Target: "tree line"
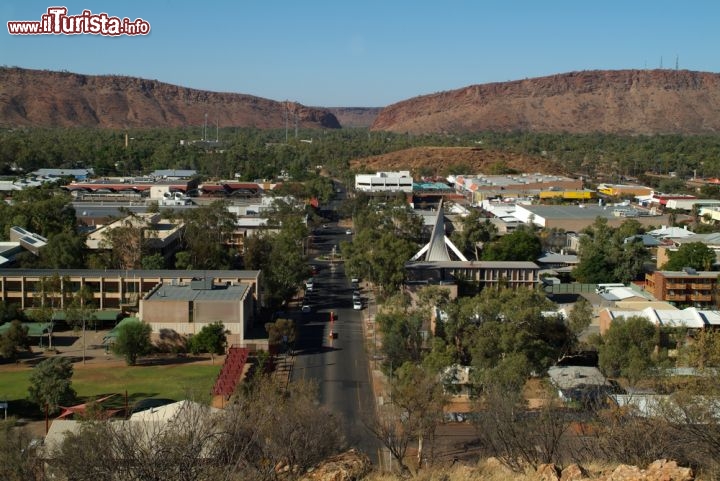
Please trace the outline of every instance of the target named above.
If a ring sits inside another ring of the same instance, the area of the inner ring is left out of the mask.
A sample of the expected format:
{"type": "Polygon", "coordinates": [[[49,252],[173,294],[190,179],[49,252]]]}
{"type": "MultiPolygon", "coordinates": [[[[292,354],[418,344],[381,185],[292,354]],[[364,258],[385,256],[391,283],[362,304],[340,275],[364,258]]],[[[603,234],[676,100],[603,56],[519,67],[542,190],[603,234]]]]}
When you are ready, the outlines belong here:
{"type": "MultiPolygon", "coordinates": [[[[242,180],[277,177],[282,170],[301,181],[318,165],[322,165],[335,175],[342,176],[350,160],[420,146],[453,146],[505,151],[545,158],[553,166],[563,171],[585,175],[591,178],[601,175],[607,178],[638,177],[646,173],[665,174],[673,171],[681,178],[696,174],[702,177],[720,177],[720,140],[715,136],[687,136],[675,135],[625,136],[606,134],[582,134],[511,132],[483,132],[416,135],[369,131],[365,129],[302,130],[297,137],[286,139],[285,129],[221,128],[217,134],[220,146],[189,142],[202,138],[202,126],[188,128],[111,130],[86,128],[16,129],[0,131],[0,174],[15,175],[44,167],[93,167],[99,176],[132,176],[158,169],[196,169],[204,176],[214,178],[232,178],[237,173],[242,180]]],[[[457,164],[426,172],[439,174],[468,173],[468,166],[457,164]]]]}

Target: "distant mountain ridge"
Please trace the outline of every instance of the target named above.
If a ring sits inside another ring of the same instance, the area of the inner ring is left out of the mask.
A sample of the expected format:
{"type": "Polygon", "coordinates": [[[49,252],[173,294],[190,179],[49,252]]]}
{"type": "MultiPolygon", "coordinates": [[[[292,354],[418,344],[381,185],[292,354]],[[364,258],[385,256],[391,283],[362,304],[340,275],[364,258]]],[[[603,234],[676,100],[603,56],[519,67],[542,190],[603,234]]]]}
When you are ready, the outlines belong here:
{"type": "Polygon", "coordinates": [[[682,70],[600,70],[575,72],[522,80],[469,86],[464,88],[416,97],[390,105],[380,112],[372,126],[372,130],[419,134],[444,132],[453,133],[481,131],[519,131],[557,133],[607,133],[631,135],[640,134],[715,134],[720,132],[720,74],[682,70]]]}
{"type": "Polygon", "coordinates": [[[0,68],[0,125],[7,127],[72,127],[79,126],[105,128],[150,127],[176,127],[203,124],[206,120],[211,125],[268,128],[282,128],[288,123],[294,127],[296,119],[299,128],[341,128],[337,118],[327,109],[308,107],[292,102],[280,102],[244,94],[212,92],[182,87],[157,81],[123,76],[91,75],[17,68],[0,68]]]}

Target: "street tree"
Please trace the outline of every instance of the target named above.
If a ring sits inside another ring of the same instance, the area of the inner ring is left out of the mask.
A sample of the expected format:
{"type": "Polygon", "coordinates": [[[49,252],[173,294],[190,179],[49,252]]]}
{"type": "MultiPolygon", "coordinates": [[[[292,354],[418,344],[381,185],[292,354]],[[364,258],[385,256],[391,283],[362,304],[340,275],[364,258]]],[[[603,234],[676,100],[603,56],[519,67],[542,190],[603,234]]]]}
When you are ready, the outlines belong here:
{"type": "Polygon", "coordinates": [[[431,449],[438,426],[443,422],[444,409],[450,399],[445,392],[439,373],[430,371],[426,367],[409,362],[405,362],[396,372],[396,376],[391,379],[391,391],[392,401],[403,411],[399,421],[406,425],[405,429],[415,437],[418,443],[417,456],[418,467],[422,467],[425,454],[425,443],[430,444],[431,449]]]}
{"type": "Polygon", "coordinates": [[[297,337],[297,327],[292,319],[280,318],[274,322],[266,323],[265,328],[268,333],[268,343],[273,346],[282,346],[284,347],[293,346],[297,337]]]}
{"type": "Polygon", "coordinates": [[[124,323],[118,330],[117,336],[112,347],[113,352],[124,357],[128,366],[136,365],[138,357],[150,353],[152,348],[152,343],[150,337],[152,329],[150,325],[141,321],[124,323]]]}
{"type": "Polygon", "coordinates": [[[46,407],[49,413],[55,413],[59,411],[59,406],[73,401],[77,395],[72,387],[73,366],[70,358],[56,356],[41,361],[33,370],[30,376],[29,382],[28,395],[30,401],[38,405],[41,411],[45,411],[46,407]]]}
{"type": "Polygon", "coordinates": [[[227,331],[221,320],[213,323],[206,325],[196,334],[191,337],[188,343],[188,347],[191,353],[196,355],[202,352],[206,352],[210,354],[213,365],[214,363],[214,356],[224,354],[227,343],[227,331]]]}

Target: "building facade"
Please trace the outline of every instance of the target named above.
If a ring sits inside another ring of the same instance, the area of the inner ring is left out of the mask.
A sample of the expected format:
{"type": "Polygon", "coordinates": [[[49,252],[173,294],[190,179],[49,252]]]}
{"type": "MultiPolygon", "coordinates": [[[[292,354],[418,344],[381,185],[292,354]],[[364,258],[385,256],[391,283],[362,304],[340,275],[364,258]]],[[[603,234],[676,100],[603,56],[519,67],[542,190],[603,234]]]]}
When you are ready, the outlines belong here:
{"type": "Polygon", "coordinates": [[[717,293],[719,272],[713,271],[697,271],[693,269],[687,268],[682,271],[656,271],[652,273],[646,274],[645,290],[651,294],[658,300],[670,302],[679,305],[710,308],[718,306],[718,298],[717,293]]]}

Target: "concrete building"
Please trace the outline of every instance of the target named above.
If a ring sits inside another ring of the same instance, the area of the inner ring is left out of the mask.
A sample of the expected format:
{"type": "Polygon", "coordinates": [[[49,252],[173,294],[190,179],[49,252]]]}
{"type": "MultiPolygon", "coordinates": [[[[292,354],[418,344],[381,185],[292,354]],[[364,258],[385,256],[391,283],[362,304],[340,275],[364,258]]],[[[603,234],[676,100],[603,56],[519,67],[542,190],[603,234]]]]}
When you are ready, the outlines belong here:
{"type": "Polygon", "coordinates": [[[242,344],[245,339],[245,333],[251,328],[254,315],[255,302],[249,285],[244,284],[218,283],[211,277],[193,279],[189,282],[179,282],[159,283],[140,300],[139,319],[151,325],[154,333],[170,332],[186,336],[196,334],[205,326],[221,320],[228,331],[228,344],[242,344]]]}
{"type": "Polygon", "coordinates": [[[400,171],[398,172],[378,172],[374,174],[357,174],[355,177],[355,191],[373,193],[400,192],[408,194],[413,193],[413,179],[409,171],[400,171]]]}
{"type": "MultiPolygon", "coordinates": [[[[60,277],[62,291],[76,292],[83,286],[88,286],[93,293],[95,305],[98,309],[115,309],[134,310],[139,307],[139,301],[159,284],[168,285],[188,285],[193,279],[212,277],[217,284],[243,285],[249,289],[249,295],[254,298],[256,306],[261,306],[263,301],[260,286],[261,271],[221,270],[101,270],[67,269],[56,270],[50,269],[0,269],[0,300],[16,304],[22,309],[29,309],[40,306],[40,282],[56,275],[60,277]]],[[[56,305],[62,309],[67,300],[57,292],[46,294],[56,299],[56,305]]]]}

